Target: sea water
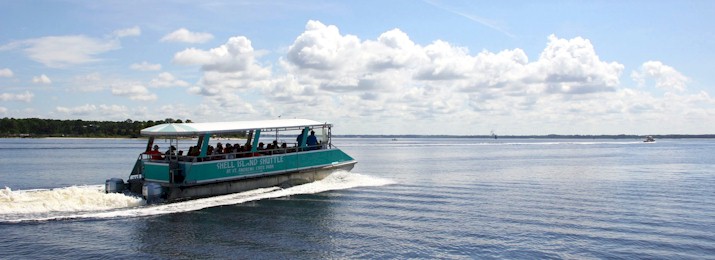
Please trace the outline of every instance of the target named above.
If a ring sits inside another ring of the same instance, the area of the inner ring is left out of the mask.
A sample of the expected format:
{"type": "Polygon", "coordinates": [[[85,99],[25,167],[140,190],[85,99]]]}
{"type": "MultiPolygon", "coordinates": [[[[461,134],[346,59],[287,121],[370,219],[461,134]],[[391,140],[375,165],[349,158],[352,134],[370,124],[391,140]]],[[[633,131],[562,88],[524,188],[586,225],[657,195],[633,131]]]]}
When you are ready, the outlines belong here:
{"type": "Polygon", "coordinates": [[[599,140],[427,138],[398,139],[362,138],[334,139],[335,144],[359,161],[352,172],[339,172],[322,181],[284,189],[273,187],[222,196],[162,205],[148,205],[140,198],[102,192],[104,180],[113,177],[126,178],[146,141],[138,139],[0,139],[0,258],[147,258],[170,259],[217,258],[265,259],[366,258],[505,258],[512,259],[579,258],[715,259],[715,140],[659,140],[655,143],[644,143],[640,140],[599,140]]]}

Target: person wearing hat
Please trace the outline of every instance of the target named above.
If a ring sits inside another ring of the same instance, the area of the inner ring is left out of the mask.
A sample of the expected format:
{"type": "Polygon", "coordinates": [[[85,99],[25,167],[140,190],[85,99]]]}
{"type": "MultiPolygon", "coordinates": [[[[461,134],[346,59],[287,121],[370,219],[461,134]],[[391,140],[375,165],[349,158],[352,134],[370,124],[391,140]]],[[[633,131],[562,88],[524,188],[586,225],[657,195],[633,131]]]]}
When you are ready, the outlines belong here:
{"type": "Polygon", "coordinates": [[[144,154],[150,155],[152,160],[162,160],[161,152],[159,151],[159,147],[158,145],[154,145],[153,148],[153,150],[147,152],[144,154]]]}

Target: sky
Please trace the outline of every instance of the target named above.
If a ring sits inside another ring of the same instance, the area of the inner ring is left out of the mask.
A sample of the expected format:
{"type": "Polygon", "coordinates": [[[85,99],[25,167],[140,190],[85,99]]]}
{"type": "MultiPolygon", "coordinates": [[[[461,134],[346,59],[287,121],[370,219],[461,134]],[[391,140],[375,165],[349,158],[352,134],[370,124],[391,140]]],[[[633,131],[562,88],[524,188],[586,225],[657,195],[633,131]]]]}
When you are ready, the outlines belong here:
{"type": "Polygon", "coordinates": [[[578,134],[715,134],[715,1],[416,1],[280,1],[207,0],[199,1],[82,1],[0,0],[0,117],[99,120],[161,120],[169,118],[204,122],[302,118],[333,123],[335,134],[513,135],[578,134]]]}

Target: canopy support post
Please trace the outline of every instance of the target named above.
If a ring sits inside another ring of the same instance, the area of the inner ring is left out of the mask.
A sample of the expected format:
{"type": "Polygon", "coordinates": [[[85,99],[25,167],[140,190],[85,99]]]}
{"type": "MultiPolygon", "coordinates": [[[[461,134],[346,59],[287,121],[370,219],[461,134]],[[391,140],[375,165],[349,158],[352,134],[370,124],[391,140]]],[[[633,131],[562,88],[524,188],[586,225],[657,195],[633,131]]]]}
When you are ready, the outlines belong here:
{"type": "Polygon", "coordinates": [[[251,147],[251,152],[256,152],[258,148],[258,144],[259,142],[261,129],[256,129],[254,133],[252,146],[251,147]]]}
{"type": "Polygon", "coordinates": [[[149,136],[148,142],[146,147],[145,152],[150,152],[152,150],[152,146],[154,142],[155,138],[156,137],[152,136],[150,138],[149,136]]]}
{"type": "Polygon", "coordinates": [[[209,147],[210,134],[207,133],[202,136],[199,136],[199,140],[197,146],[200,144],[201,146],[200,154],[199,157],[204,158],[202,157],[206,157],[207,153],[208,145],[209,147]]]}
{"type": "Polygon", "coordinates": [[[305,127],[302,131],[302,138],[299,145],[301,148],[305,148],[306,147],[306,143],[309,132],[309,127],[305,127]]]}

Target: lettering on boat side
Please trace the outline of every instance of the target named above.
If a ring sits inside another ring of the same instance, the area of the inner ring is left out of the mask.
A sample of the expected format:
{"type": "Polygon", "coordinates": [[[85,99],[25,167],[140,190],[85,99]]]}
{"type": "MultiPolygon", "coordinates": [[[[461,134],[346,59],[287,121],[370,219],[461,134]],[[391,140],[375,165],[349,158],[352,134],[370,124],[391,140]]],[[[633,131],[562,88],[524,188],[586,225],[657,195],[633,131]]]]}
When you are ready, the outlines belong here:
{"type": "Polygon", "coordinates": [[[216,163],[217,170],[225,170],[226,174],[249,173],[259,171],[270,170],[275,168],[275,164],[279,164],[284,162],[283,156],[273,156],[269,157],[250,159],[249,160],[229,161],[216,163]]]}

